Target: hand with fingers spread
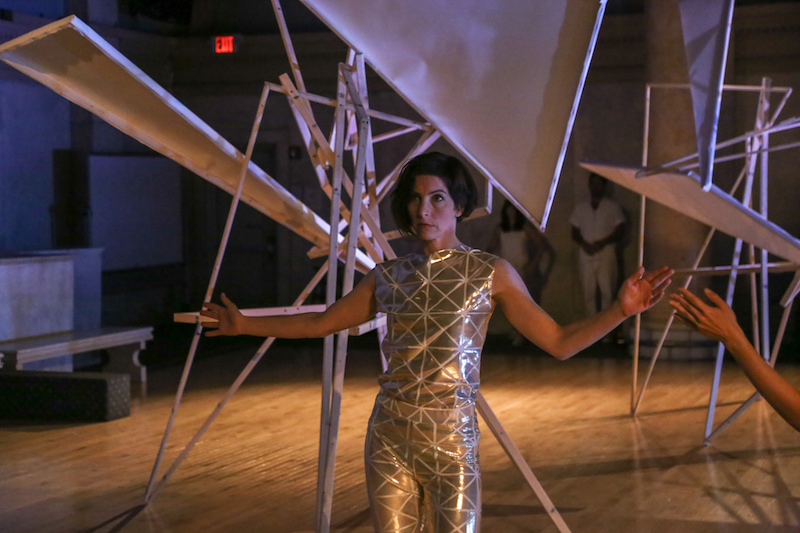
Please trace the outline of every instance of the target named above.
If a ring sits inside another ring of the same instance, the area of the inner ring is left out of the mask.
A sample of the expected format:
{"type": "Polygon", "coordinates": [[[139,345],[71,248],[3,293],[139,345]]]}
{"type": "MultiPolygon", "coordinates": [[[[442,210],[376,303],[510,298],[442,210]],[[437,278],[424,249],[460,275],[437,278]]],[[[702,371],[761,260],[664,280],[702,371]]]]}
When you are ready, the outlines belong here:
{"type": "Polygon", "coordinates": [[[675,310],[675,315],[680,321],[704,335],[715,340],[721,341],[736,360],[757,390],[778,413],[795,429],[800,430],[800,392],[773,369],[762,357],[748,340],[738,323],[731,307],[720,297],[708,288],[703,291],[711,303],[711,306],[686,289],[682,289],[677,293],[672,295],[669,303],[675,310]]]}
{"type": "Polygon", "coordinates": [[[632,276],[625,280],[618,294],[618,301],[626,317],[646,311],[658,302],[663,296],[666,289],[671,283],[671,277],[675,270],[665,267],[647,273],[641,266],[632,276]]]}
{"type": "Polygon", "coordinates": [[[705,295],[713,305],[706,304],[699,298],[686,289],[680,289],[678,293],[672,295],[669,303],[675,310],[676,318],[691,328],[710,338],[727,344],[734,341],[746,340],[746,336],[737,322],[734,312],[721,297],[709,289],[705,289],[705,295]]]}
{"type": "Polygon", "coordinates": [[[600,312],[581,320],[564,325],[559,324],[531,299],[519,275],[507,261],[497,261],[496,271],[493,280],[493,298],[515,329],[540,348],[560,360],[568,359],[602,338],[629,317],[647,310],[657,303],[663,296],[671,281],[673,270],[666,266],[651,272],[645,272],[644,268],[639,268],[636,273],[626,280],[619,292],[616,300],[600,312]]]}
{"type": "Polygon", "coordinates": [[[209,302],[205,303],[200,315],[212,319],[212,322],[204,322],[204,328],[212,328],[204,334],[210,337],[224,335],[238,335],[243,333],[243,324],[244,318],[236,305],[222,293],[221,298],[224,305],[220,305],[209,302]]]}

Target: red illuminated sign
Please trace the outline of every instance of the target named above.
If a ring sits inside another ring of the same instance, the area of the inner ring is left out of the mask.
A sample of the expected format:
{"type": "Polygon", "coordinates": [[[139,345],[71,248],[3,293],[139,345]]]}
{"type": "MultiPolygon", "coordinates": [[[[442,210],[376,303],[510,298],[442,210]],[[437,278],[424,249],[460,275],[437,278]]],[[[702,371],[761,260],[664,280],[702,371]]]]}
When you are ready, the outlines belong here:
{"type": "Polygon", "coordinates": [[[234,35],[229,35],[227,36],[215,36],[215,53],[222,54],[234,53],[234,35]]]}

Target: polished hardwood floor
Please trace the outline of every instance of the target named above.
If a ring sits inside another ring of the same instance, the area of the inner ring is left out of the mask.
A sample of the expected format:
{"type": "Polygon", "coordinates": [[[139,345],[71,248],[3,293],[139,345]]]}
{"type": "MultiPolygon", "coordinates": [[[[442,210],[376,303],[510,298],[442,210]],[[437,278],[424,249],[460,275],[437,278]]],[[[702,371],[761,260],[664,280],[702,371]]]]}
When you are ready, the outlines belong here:
{"type": "MultiPolygon", "coordinates": [[[[757,402],[708,446],[701,445],[714,363],[659,361],[638,417],[629,416],[632,362],[617,347],[599,347],[563,363],[528,349],[506,349],[497,341],[486,348],[483,364],[483,390],[486,398],[573,532],[746,533],[800,531],[800,436],[763,401],[757,402]]],[[[182,367],[170,364],[151,369],[147,395],[132,391],[132,416],[110,422],[85,424],[3,422],[0,428],[0,531],[8,533],[39,532],[313,532],[320,400],[320,348],[277,341],[186,460],[146,507],[142,499],[173,403],[182,367]]],[[[371,532],[362,469],[362,443],[376,388],[377,358],[373,350],[358,347],[349,355],[343,400],[332,530],[338,532],[371,532]]],[[[485,425],[480,453],[483,471],[483,532],[556,532],[556,527],[485,425]]],[[[161,467],[162,474],[207,417],[254,352],[242,346],[196,359],[161,467]]],[[[725,363],[719,398],[718,421],[733,411],[753,390],[734,363],[725,363]]],[[[779,369],[790,381],[800,384],[800,368],[789,364],[779,369]]]]}

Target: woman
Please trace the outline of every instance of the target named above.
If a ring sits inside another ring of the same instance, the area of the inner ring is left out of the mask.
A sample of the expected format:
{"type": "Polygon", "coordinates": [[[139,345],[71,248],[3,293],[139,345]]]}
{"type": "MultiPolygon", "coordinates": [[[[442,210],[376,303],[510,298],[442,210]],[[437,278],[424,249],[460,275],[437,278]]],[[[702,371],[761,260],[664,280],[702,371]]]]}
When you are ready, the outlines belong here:
{"type": "MultiPolygon", "coordinates": [[[[541,295],[555,261],[555,251],[543,233],[533,226],[509,200],[505,200],[501,213],[501,223],[496,229],[487,247],[487,251],[504,259],[519,272],[532,298],[537,303],[541,302],[541,295]]],[[[513,346],[524,346],[524,336],[511,326],[502,314],[494,315],[489,327],[489,333],[500,333],[506,335],[513,346]]]]}
{"type": "Polygon", "coordinates": [[[516,268],[521,275],[535,302],[540,302],[541,293],[552,269],[555,259],[555,251],[545,235],[530,223],[524,216],[509,200],[505,200],[501,213],[501,221],[495,230],[487,247],[487,251],[503,258],[516,268]]]}
{"type": "Polygon", "coordinates": [[[208,303],[202,315],[211,318],[209,336],[243,334],[289,338],[322,337],[368,321],[379,311],[387,314],[388,333],[381,346],[390,364],[379,380],[381,386],[369,424],[365,452],[368,491],[375,528],[379,532],[418,531],[424,522],[429,532],[478,531],[480,519],[480,474],[478,456],[479,433],[474,404],[479,385],[479,363],[488,320],[496,304],[523,335],[559,359],[567,359],[606,334],[627,317],[646,310],[661,298],[673,272],[666,268],[645,275],[643,268],[626,281],[615,303],[597,316],[565,327],[559,326],[532,300],[519,274],[504,260],[461,244],[456,235],[457,222],[470,214],[477,202],[476,188],[466,167],[456,158],[437,153],[425,153],[409,161],[402,170],[392,198],[392,211],[399,229],[418,238],[425,251],[379,264],[348,294],[322,312],[276,317],[244,317],[226,296],[222,295],[224,306],[208,303]]]}

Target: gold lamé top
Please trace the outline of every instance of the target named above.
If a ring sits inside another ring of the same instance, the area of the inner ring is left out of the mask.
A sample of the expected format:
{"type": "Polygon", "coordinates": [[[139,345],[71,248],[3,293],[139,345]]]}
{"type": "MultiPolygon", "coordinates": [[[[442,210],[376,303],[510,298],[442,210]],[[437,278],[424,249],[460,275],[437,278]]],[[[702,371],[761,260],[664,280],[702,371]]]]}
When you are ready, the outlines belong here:
{"type": "Polygon", "coordinates": [[[464,246],[455,249],[440,250],[429,255],[415,254],[384,262],[375,268],[377,311],[386,313],[388,332],[381,346],[388,361],[388,370],[379,378],[383,391],[398,401],[434,408],[452,408],[472,404],[478,391],[480,379],[480,356],[493,307],[491,296],[496,256],[464,246]]]}

